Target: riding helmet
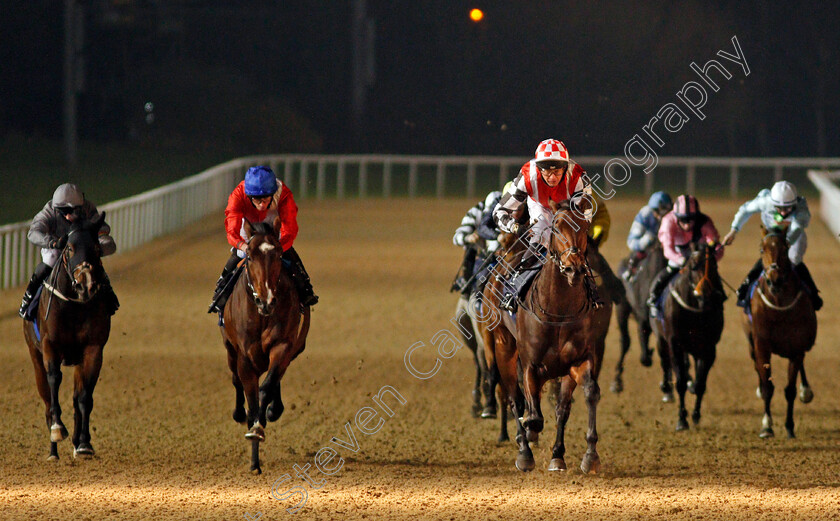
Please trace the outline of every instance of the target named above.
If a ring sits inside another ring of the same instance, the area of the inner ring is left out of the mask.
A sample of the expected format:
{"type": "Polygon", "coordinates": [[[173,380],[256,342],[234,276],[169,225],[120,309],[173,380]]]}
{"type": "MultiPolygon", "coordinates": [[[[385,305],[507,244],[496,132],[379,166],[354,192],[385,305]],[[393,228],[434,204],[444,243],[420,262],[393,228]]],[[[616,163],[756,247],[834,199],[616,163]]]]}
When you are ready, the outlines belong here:
{"type": "Polygon", "coordinates": [[[792,206],[796,204],[798,195],[795,186],[791,183],[787,181],[779,181],[774,184],[770,192],[770,198],[774,205],[780,207],[792,206]]]}
{"type": "Polygon", "coordinates": [[[59,186],[55,191],[52,198],[52,204],[53,208],[73,208],[82,206],[85,200],[83,192],[74,184],[70,183],[66,183],[59,186]]]}
{"type": "Polygon", "coordinates": [[[555,139],[546,139],[539,144],[535,152],[535,159],[537,166],[543,167],[547,167],[551,165],[556,165],[558,166],[567,165],[569,161],[569,154],[567,149],[563,143],[555,139]]]}
{"type": "Polygon", "coordinates": [[[275,174],[269,167],[263,166],[255,166],[248,169],[245,175],[244,188],[246,195],[250,197],[264,197],[273,195],[278,190],[275,174]]]}
{"type": "Polygon", "coordinates": [[[677,218],[682,219],[687,219],[698,216],[697,215],[700,211],[698,202],[694,196],[685,194],[679,196],[677,199],[673,210],[677,218]]]}
{"type": "Polygon", "coordinates": [[[673,203],[670,195],[663,191],[659,191],[652,194],[648,202],[648,207],[652,209],[656,209],[663,213],[666,213],[672,209],[673,203]]]}

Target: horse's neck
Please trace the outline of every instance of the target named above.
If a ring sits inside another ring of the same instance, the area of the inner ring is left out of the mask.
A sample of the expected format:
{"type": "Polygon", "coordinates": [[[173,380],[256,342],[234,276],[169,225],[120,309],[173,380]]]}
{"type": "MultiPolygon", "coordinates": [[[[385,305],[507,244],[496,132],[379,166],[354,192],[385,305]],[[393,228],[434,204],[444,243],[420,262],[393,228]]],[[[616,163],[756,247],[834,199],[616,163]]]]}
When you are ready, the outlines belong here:
{"type": "MultiPolygon", "coordinates": [[[[781,301],[789,297],[793,297],[798,292],[801,282],[799,278],[795,273],[791,265],[782,273],[785,283],[774,293],[770,291],[769,282],[766,275],[766,271],[762,271],[759,281],[763,292],[770,298],[776,298],[781,301]]],[[[762,265],[763,270],[767,268],[762,265]]]]}

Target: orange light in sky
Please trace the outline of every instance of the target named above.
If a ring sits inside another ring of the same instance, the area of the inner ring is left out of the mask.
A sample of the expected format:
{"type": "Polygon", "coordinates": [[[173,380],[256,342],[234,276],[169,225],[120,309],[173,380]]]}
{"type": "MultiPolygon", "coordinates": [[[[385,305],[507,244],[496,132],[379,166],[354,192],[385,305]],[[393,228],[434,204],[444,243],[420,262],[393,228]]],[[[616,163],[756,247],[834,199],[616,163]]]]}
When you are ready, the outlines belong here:
{"type": "Polygon", "coordinates": [[[478,22],[482,20],[484,16],[484,14],[482,10],[475,8],[470,10],[470,19],[474,22],[478,22]]]}

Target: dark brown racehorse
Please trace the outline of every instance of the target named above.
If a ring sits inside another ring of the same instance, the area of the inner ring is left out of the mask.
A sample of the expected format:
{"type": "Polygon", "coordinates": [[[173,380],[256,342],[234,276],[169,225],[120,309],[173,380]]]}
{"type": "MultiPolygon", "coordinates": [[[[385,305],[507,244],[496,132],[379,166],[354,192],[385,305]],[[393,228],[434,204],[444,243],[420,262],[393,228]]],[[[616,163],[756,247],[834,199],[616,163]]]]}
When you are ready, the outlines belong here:
{"type": "Polygon", "coordinates": [[[78,220],[71,225],[61,256],[45,285],[39,300],[37,318],[38,333],[34,322],[24,320],[23,329],[33,363],[39,393],[46,406],[46,419],[50,434],[50,460],[58,459],[57,443],[67,438],[68,432],[61,419],[61,408],[59,402],[59,389],[62,379],[61,365],[75,366],[73,402],[74,408],[74,430],[72,438],[75,456],[89,457],[95,455],[91,443],[89,424],[93,403],[93,394],[102,364],[104,347],[109,337],[111,320],[104,296],[98,292],[105,274],[100,259],[98,232],[104,221],[104,212],[94,221],[78,220]]]}
{"type": "MultiPolygon", "coordinates": [[[[655,277],[665,266],[666,262],[661,245],[657,242],[655,246],[648,249],[647,255],[641,262],[635,275],[629,282],[621,276],[626,292],[626,299],[616,305],[616,314],[621,338],[620,342],[621,350],[618,362],[616,366],[616,374],[610,388],[612,392],[619,393],[623,391],[623,379],[624,359],[630,347],[631,339],[629,332],[629,320],[631,316],[635,319],[637,327],[637,335],[641,350],[640,363],[646,367],[652,366],[652,350],[649,346],[649,340],[652,330],[646,301],[650,292],[650,286],[655,277]]],[[[663,381],[661,385],[666,401],[673,401],[673,395],[670,381],[663,381]]],[[[624,258],[619,266],[618,273],[620,277],[628,268],[628,259],[624,258]]]]}
{"type": "Polygon", "coordinates": [[[276,230],[281,226],[279,217],[274,220],[274,227],[266,223],[252,224],[245,219],[244,228],[248,239],[245,266],[224,309],[224,325],[221,330],[236,393],[236,398],[233,419],[241,424],[246,422],[249,429],[244,436],[252,442],[251,471],[260,474],[259,443],[264,441],[266,421],[277,421],[283,412],[280,382],[290,362],[304,350],[310,322],[310,311],[308,307],[301,313],[298,295],[291,279],[282,266],[282,250],[276,230]],[[261,385],[258,378],[265,373],[265,377],[261,385]],[[244,406],[246,398],[248,407],[247,416],[244,406]]]}
{"type": "Polygon", "coordinates": [[[671,380],[670,371],[672,367],[676,377],[676,388],[679,399],[679,414],[676,431],[688,429],[685,393],[689,384],[689,355],[694,359],[696,373],[693,388],[696,398],[692,419],[695,424],[699,423],[702,400],[705,392],[708,373],[716,358],[716,346],[720,339],[723,327],[723,299],[715,288],[720,287],[716,258],[714,254],[716,245],[701,244],[695,247],[683,267],[666,290],[663,314],[663,320],[652,320],[653,330],[658,336],[658,350],[660,357],[670,363],[670,367],[663,361],[663,383],[671,380]]]}
{"type": "Polygon", "coordinates": [[[516,440],[520,448],[515,465],[524,472],[534,469],[534,458],[528,442],[542,430],[544,421],[540,408],[541,391],[546,382],[560,377],[560,389],[556,407],[557,433],[548,470],[566,470],[564,434],[570,411],[572,393],[577,385],[582,385],[589,409],[589,424],[586,436],[588,447],[581,464],[583,473],[598,472],[600,461],[597,453],[596,408],[600,395],[597,379],[603,348],[599,354],[598,339],[603,339],[611,311],[609,305],[595,313],[583,279],[589,268],[586,262],[587,235],[591,205],[587,198],[574,210],[566,202],[557,208],[553,218],[548,258],[529,289],[519,310],[516,323],[517,339],[515,343],[507,341],[495,343],[495,359],[504,389],[518,419],[516,440]],[[517,360],[521,366],[522,380],[517,379],[517,360]]]}
{"type": "Polygon", "coordinates": [[[750,347],[750,351],[759,379],[758,393],[764,402],[764,413],[760,438],[774,437],[770,405],[774,390],[771,373],[771,353],[788,359],[788,383],[784,390],[787,403],[786,428],[789,439],[794,437],[793,407],[796,395],[797,376],[801,373],[800,399],[804,404],[813,400],[813,393],[807,381],[804,368],[804,356],[815,343],[817,328],[816,317],[811,300],[794,272],[788,253],[789,246],[784,231],[775,230],[768,232],[762,228],[761,257],[764,270],[757,287],[750,301],[751,318],[743,314],[743,325],[750,347]]]}

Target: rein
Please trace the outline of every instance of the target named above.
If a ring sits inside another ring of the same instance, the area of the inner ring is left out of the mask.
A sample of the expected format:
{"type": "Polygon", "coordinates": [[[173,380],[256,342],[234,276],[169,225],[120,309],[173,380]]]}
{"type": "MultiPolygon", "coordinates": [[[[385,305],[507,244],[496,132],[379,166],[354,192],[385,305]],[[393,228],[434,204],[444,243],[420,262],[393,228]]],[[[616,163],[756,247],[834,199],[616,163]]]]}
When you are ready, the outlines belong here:
{"type": "Polygon", "coordinates": [[[771,303],[765,294],[762,289],[761,284],[759,284],[756,289],[761,299],[765,305],[774,310],[779,311],[786,311],[791,309],[797,304],[801,297],[803,292],[801,287],[791,303],[785,306],[778,306],[771,303]]]}

